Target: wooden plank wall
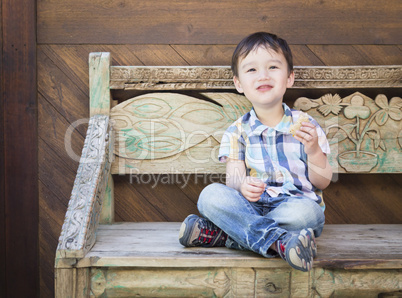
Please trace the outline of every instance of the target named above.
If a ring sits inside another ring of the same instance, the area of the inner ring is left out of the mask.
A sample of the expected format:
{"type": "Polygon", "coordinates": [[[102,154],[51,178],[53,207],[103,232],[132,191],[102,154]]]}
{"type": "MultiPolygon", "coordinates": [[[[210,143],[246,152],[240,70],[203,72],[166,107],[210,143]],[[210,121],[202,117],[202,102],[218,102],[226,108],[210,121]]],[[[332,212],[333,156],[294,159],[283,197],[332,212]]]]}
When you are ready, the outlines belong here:
{"type": "Polygon", "coordinates": [[[1,31],[0,90],[0,256],[0,297],[39,297],[38,223],[39,219],[38,200],[37,122],[36,95],[36,6],[34,1],[26,1],[18,0],[12,1],[0,0],[1,31]]]}
{"type": "MultiPolygon", "coordinates": [[[[53,270],[55,249],[78,165],[75,155],[80,154],[84,141],[89,113],[88,106],[88,53],[95,51],[107,51],[112,53],[113,65],[229,65],[232,52],[237,42],[247,34],[261,30],[274,32],[288,40],[294,53],[295,65],[361,65],[402,64],[401,5],[400,0],[378,1],[307,1],[285,0],[263,1],[248,0],[242,1],[179,1],[163,0],[157,1],[94,0],[90,1],[76,0],[37,0],[37,35],[38,111],[39,205],[40,287],[42,297],[51,297],[53,293],[53,270]],[[65,143],[66,132],[75,124],[75,128],[71,133],[71,142],[65,143]]],[[[166,176],[157,177],[143,176],[116,176],[115,181],[116,221],[182,221],[187,214],[195,211],[198,192],[211,181],[219,181],[219,177],[191,176],[189,183],[185,182],[188,177],[166,176]]],[[[326,190],[327,214],[327,223],[401,223],[402,217],[401,186],[401,175],[343,175],[326,190]]]]}

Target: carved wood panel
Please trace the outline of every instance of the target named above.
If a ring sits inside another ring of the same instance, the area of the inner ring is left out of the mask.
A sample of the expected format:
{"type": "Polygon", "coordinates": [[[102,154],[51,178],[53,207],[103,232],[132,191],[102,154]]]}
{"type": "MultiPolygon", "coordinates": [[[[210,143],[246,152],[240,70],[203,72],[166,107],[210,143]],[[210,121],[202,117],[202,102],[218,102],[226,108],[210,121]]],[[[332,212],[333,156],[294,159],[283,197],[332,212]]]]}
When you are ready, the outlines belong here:
{"type": "Polygon", "coordinates": [[[295,108],[300,109],[308,113],[317,120],[326,132],[331,148],[329,158],[331,166],[338,172],[358,172],[367,173],[402,172],[402,111],[402,98],[393,96],[389,101],[385,95],[379,94],[374,100],[361,93],[357,92],[343,98],[336,94],[328,94],[317,99],[299,98],[295,103],[295,108]]]}
{"type": "Polygon", "coordinates": [[[190,96],[174,93],[152,93],[133,98],[114,107],[111,112],[111,116],[116,133],[115,153],[117,157],[113,165],[112,173],[185,173],[209,173],[224,172],[224,166],[220,164],[217,158],[221,137],[228,126],[251,108],[251,104],[243,96],[229,93],[202,93],[208,100],[201,100],[190,96]]]}
{"type": "Polygon", "coordinates": [[[314,268],[309,274],[290,269],[276,268],[265,269],[257,268],[169,268],[136,268],[132,269],[120,268],[100,268],[91,269],[89,286],[92,295],[96,297],[125,297],[130,296],[151,297],[347,297],[375,297],[388,294],[393,297],[399,297],[401,286],[401,277],[402,273],[396,270],[344,270],[321,268],[314,268]]]}
{"type": "MultiPolygon", "coordinates": [[[[216,160],[222,134],[231,123],[250,109],[251,105],[243,96],[229,93],[203,93],[211,102],[180,94],[168,93],[154,93],[133,98],[113,108],[111,113],[117,133],[115,148],[115,153],[118,157],[113,168],[113,173],[142,173],[163,172],[168,173],[197,172],[224,172],[223,166],[216,160]]],[[[389,100],[383,95],[378,95],[374,100],[361,93],[354,93],[343,98],[336,94],[328,94],[315,100],[302,97],[297,100],[294,107],[307,112],[317,120],[326,132],[331,146],[330,163],[335,172],[401,172],[402,124],[402,101],[400,97],[394,97],[389,100]]]]}
{"type": "Polygon", "coordinates": [[[111,165],[110,153],[112,149],[113,137],[109,123],[109,117],[104,115],[96,115],[91,118],[89,123],[87,135],[82,153],[78,170],[62,229],[57,250],[59,257],[72,258],[83,257],[95,242],[96,230],[99,223],[99,218],[111,165]]]}
{"type": "MultiPolygon", "coordinates": [[[[199,66],[181,67],[150,67],[128,66],[112,66],[110,77],[110,89],[141,90],[180,90],[235,89],[233,82],[233,74],[228,66],[203,67],[199,66]]],[[[402,68],[398,66],[344,66],[324,67],[316,66],[312,67],[304,66],[294,66],[295,77],[295,81],[292,88],[345,88],[402,87],[402,68]]]]}

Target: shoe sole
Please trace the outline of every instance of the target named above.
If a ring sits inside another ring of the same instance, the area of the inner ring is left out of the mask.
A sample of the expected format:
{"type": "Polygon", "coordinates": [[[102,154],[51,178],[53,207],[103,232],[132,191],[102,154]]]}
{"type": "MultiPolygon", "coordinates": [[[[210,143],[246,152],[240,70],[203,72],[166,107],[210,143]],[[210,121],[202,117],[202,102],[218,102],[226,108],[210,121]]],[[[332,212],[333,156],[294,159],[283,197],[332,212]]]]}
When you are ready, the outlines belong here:
{"type": "Polygon", "coordinates": [[[186,217],[186,218],[181,225],[179,233],[179,243],[186,247],[190,247],[192,246],[189,242],[190,237],[194,229],[195,224],[189,224],[189,223],[192,218],[198,218],[198,216],[193,214],[186,217]]]}
{"type": "Polygon", "coordinates": [[[286,251],[285,253],[286,259],[290,266],[296,269],[306,272],[312,269],[313,263],[314,249],[316,250],[314,233],[312,229],[303,229],[298,235],[293,237],[286,245],[286,251]],[[315,246],[313,250],[312,244],[315,246]]]}
{"type": "Polygon", "coordinates": [[[310,241],[311,241],[312,254],[313,258],[316,258],[317,256],[317,252],[318,254],[317,248],[314,232],[310,227],[308,230],[310,233],[311,237],[310,241]]]}

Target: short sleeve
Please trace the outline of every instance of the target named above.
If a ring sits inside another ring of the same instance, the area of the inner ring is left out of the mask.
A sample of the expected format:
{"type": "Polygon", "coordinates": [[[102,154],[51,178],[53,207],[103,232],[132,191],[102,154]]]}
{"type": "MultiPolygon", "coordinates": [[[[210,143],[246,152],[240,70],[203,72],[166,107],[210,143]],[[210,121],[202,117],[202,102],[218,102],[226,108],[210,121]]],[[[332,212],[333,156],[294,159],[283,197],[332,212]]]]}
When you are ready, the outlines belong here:
{"type": "Polygon", "coordinates": [[[218,157],[220,162],[226,162],[228,159],[245,160],[245,143],[243,138],[237,127],[234,124],[227,129],[222,138],[220,146],[219,153],[218,157]]]}

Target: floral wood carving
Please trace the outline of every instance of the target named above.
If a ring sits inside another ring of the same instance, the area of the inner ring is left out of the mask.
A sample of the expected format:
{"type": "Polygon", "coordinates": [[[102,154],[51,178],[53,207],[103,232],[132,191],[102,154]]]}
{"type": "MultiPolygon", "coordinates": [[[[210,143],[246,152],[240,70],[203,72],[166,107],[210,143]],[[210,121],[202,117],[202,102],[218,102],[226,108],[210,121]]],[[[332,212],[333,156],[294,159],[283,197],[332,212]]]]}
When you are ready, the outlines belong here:
{"type": "Polygon", "coordinates": [[[109,156],[112,151],[113,138],[112,131],[109,121],[109,117],[104,115],[96,115],[90,118],[87,134],[82,153],[68,208],[59,241],[58,248],[58,252],[62,257],[71,258],[84,257],[86,253],[93,245],[95,241],[95,233],[98,225],[101,208],[111,164],[109,156]]]}
{"type": "Polygon", "coordinates": [[[401,123],[402,115],[402,99],[398,97],[392,97],[389,102],[385,95],[379,94],[374,100],[356,91],[356,93],[342,99],[339,95],[328,94],[316,100],[305,98],[300,98],[294,103],[296,108],[307,112],[317,120],[327,133],[327,137],[331,145],[330,163],[335,168],[341,167],[340,172],[401,172],[402,153],[401,148],[402,127],[401,123]],[[336,157],[334,152],[338,153],[336,157]]]}

